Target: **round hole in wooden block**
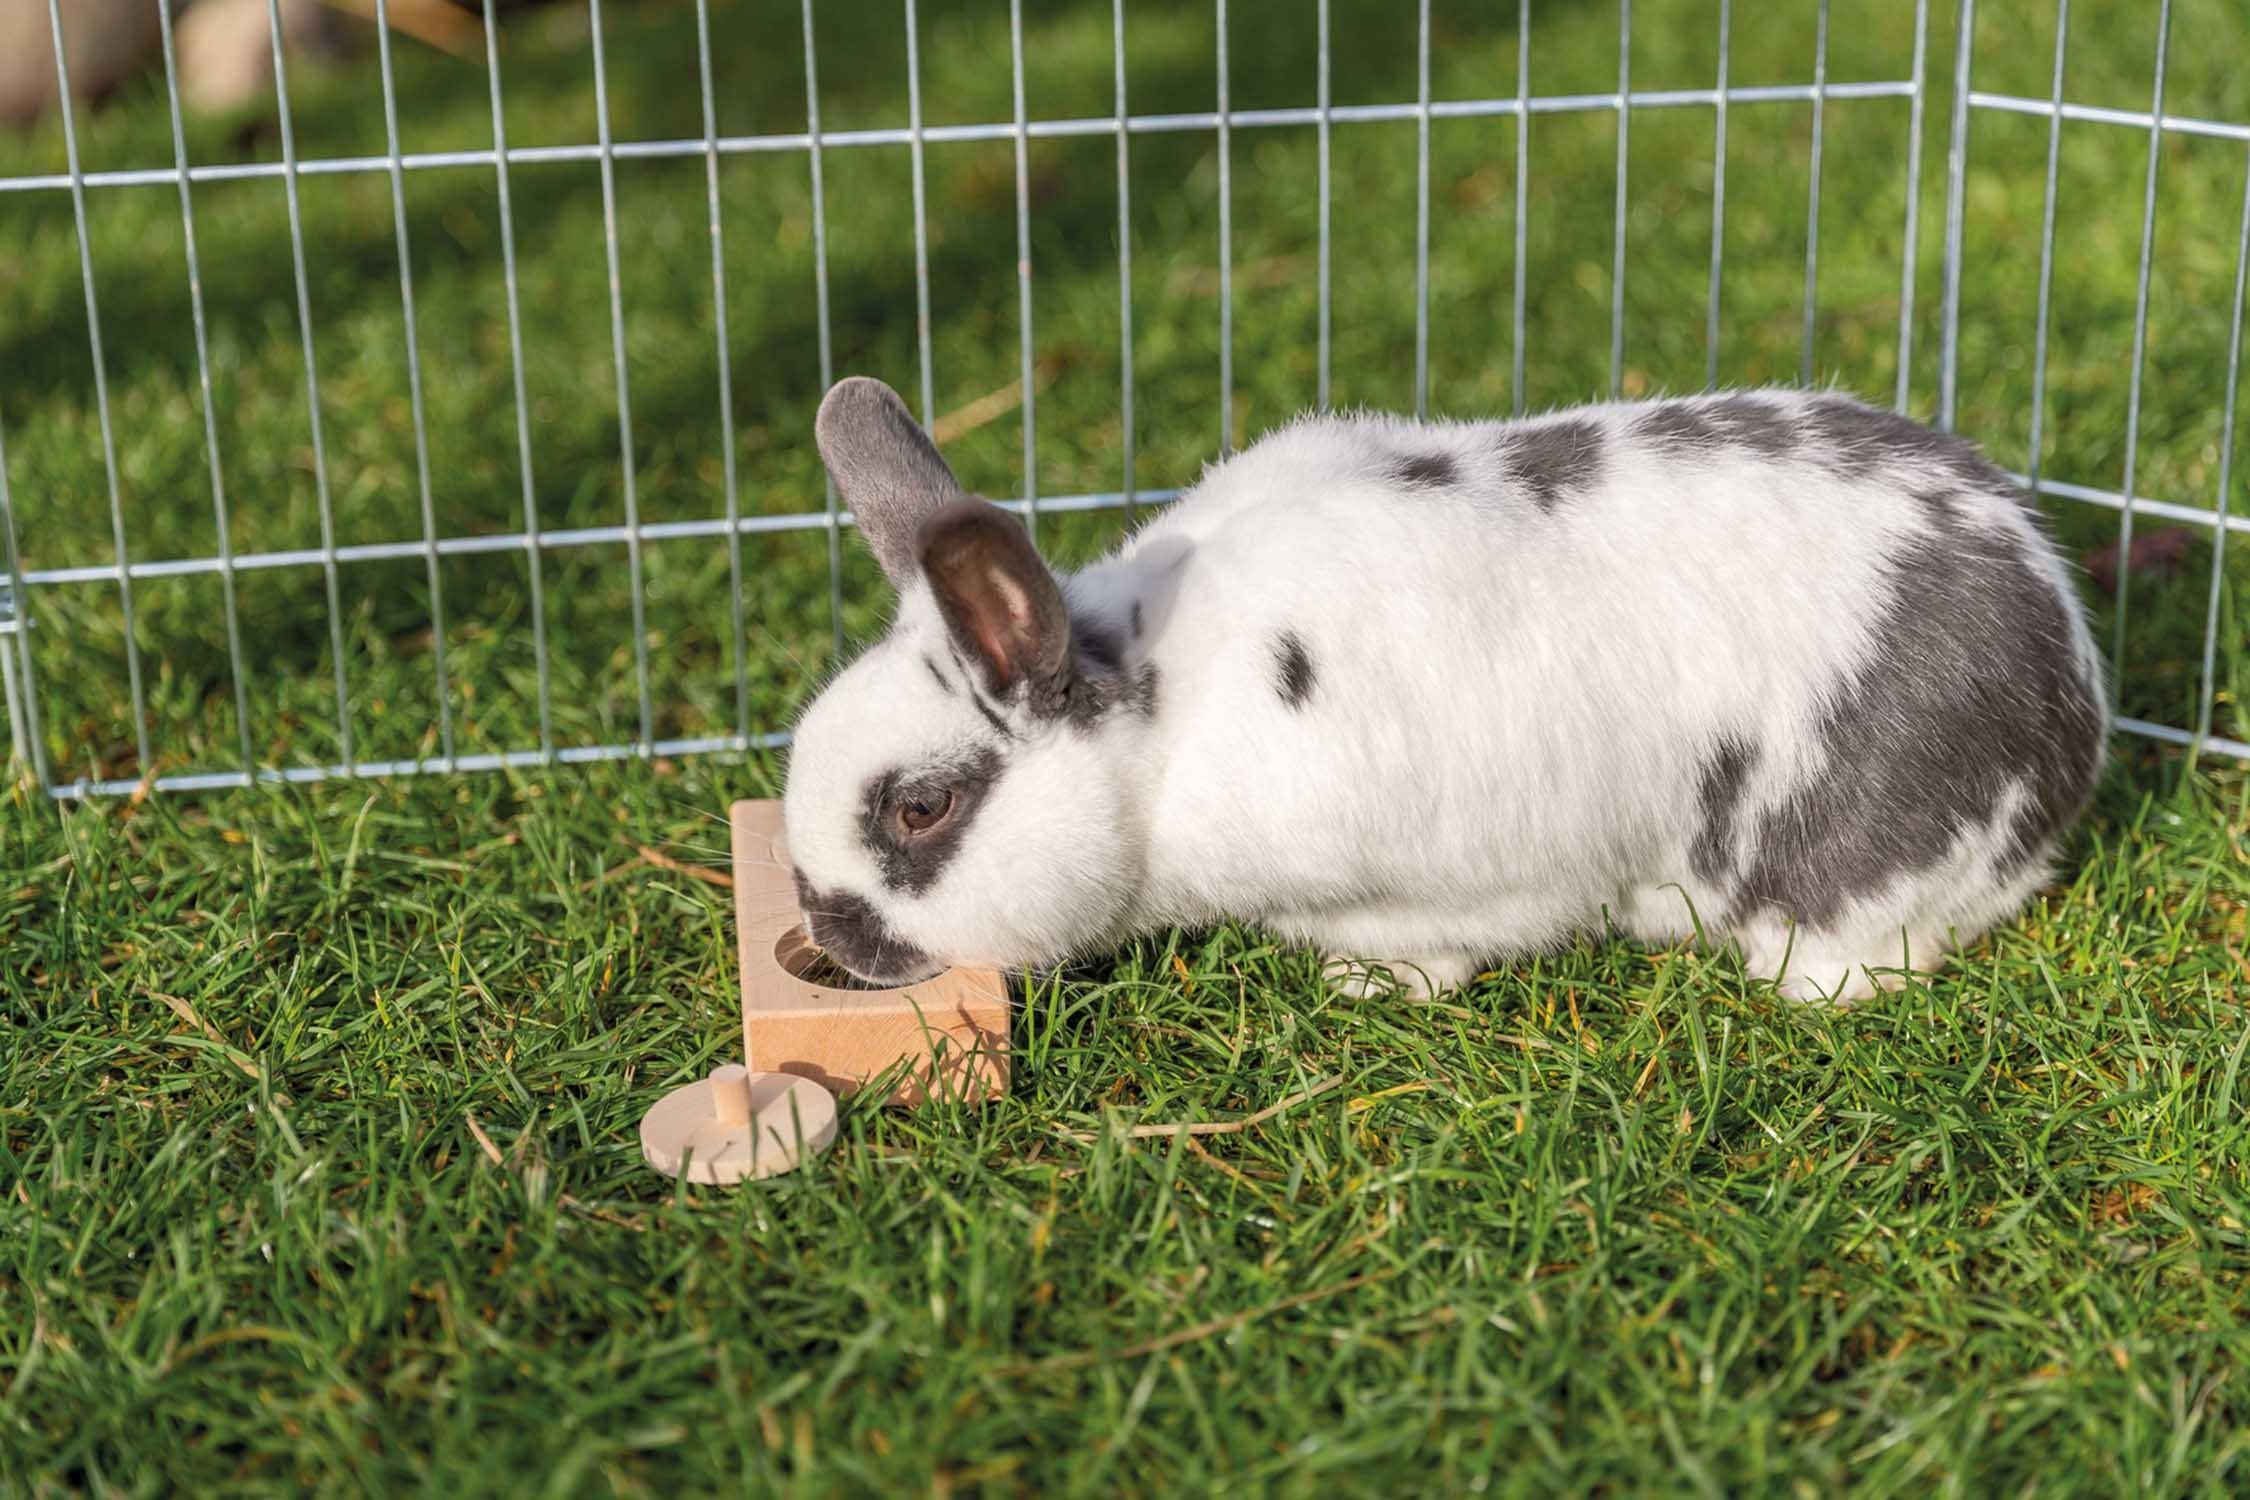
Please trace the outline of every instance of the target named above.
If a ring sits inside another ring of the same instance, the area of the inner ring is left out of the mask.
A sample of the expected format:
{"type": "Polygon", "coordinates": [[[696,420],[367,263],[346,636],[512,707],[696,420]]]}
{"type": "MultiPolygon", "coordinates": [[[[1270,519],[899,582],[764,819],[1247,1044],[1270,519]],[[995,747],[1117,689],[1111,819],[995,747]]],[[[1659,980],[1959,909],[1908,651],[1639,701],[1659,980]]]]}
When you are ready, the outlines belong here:
{"type": "Polygon", "coordinates": [[[776,941],[775,958],[785,972],[802,981],[825,988],[847,990],[879,990],[891,987],[864,980],[852,974],[827,953],[812,942],[804,927],[800,924],[791,927],[776,941]]]}

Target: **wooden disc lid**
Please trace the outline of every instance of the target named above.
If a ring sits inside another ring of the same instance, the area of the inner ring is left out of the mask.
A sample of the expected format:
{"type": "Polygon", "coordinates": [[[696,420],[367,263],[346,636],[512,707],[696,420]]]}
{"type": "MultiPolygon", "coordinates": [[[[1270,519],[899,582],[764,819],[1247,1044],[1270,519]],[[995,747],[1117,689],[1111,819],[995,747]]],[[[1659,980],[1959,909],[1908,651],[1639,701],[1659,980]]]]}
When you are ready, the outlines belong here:
{"type": "Polygon", "coordinates": [[[718,1185],[771,1176],[805,1164],[832,1143],[837,1133],[837,1106],[833,1095],[814,1080],[786,1073],[752,1073],[733,1063],[664,1096],[643,1118],[640,1134],[644,1157],[654,1170],[677,1178],[685,1161],[687,1181],[718,1185]]]}

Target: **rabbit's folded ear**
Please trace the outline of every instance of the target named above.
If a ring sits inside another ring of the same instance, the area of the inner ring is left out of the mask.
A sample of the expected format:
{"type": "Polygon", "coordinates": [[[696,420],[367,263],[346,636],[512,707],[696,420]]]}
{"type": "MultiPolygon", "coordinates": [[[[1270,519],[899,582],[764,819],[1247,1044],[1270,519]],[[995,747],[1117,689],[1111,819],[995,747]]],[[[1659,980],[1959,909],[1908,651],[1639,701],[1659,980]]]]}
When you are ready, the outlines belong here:
{"type": "Polygon", "coordinates": [[[928,515],[919,532],[919,560],[946,625],[964,654],[983,665],[987,688],[999,698],[1025,689],[1033,706],[1058,702],[1069,683],[1072,665],[1070,622],[1061,592],[1018,518],[986,502],[963,499],[928,515]]]}
{"type": "Polygon", "coordinates": [[[894,391],[877,380],[852,376],[835,384],[824,398],[816,419],[815,438],[820,454],[854,520],[894,588],[903,588],[917,571],[917,528],[935,511],[962,498],[960,487],[937,449],[894,391]]]}

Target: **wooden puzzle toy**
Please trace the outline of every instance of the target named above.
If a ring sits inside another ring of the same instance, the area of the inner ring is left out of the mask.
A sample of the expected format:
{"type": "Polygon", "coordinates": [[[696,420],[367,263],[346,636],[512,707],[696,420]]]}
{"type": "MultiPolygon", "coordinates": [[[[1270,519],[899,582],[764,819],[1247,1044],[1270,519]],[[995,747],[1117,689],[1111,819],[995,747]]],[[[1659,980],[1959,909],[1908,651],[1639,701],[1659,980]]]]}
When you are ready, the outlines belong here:
{"type": "Polygon", "coordinates": [[[902,1061],[909,1064],[886,1096],[887,1103],[918,1104],[934,1089],[974,1100],[1007,1090],[1009,1001],[1004,977],[990,970],[950,970],[919,984],[890,989],[866,987],[826,959],[804,933],[782,834],[779,802],[737,801],[730,810],[746,1054],[754,1068],[792,1073],[815,1080],[839,1094],[849,1094],[902,1061]]]}
{"type": "Polygon", "coordinates": [[[731,806],[730,819],[746,1064],[719,1068],[710,1077],[672,1091],[643,1117],[643,1155],[657,1171],[677,1176],[685,1158],[689,1181],[726,1184],[799,1166],[834,1140],[837,1097],[881,1081],[887,1086],[883,1102],[912,1106],[937,1093],[978,1101],[1008,1088],[1010,1003],[1004,977],[991,970],[950,970],[922,983],[895,988],[867,987],[827,959],[812,943],[802,923],[782,832],[780,803],[746,799],[731,806]]]}

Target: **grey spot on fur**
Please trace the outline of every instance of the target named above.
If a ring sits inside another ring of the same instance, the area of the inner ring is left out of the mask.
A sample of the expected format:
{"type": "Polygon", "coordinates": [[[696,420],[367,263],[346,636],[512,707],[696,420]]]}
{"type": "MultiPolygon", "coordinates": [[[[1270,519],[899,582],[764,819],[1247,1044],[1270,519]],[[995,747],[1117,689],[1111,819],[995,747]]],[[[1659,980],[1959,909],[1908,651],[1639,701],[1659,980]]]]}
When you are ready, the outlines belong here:
{"type": "Polygon", "coordinates": [[[1391,476],[1394,483],[1409,488],[1440,488],[1452,486],[1458,480],[1457,467],[1451,456],[1441,453],[1430,453],[1405,458],[1392,465],[1391,476]]]}
{"type": "Polygon", "coordinates": [[[1799,434],[1793,418],[1781,407],[1745,396],[1727,397],[1660,402],[1648,407],[1634,421],[1633,436],[1653,444],[1672,457],[1695,459],[1715,458],[1731,447],[1743,449],[1768,460],[1791,458],[1799,448],[1799,434]]]}
{"type": "Polygon", "coordinates": [[[1724,441],[1750,450],[1769,459],[1785,459],[1797,453],[1801,435],[1795,420],[1788,411],[1772,403],[1738,395],[1718,398],[1709,403],[1706,411],[1724,441]]]}
{"type": "Polygon", "coordinates": [[[1276,668],[1276,688],[1281,701],[1291,709],[1301,709],[1310,698],[1316,679],[1315,667],[1304,642],[1294,631],[1285,629],[1277,634],[1271,645],[1276,668]]]}
{"type": "Polygon", "coordinates": [[[1100,671],[1111,672],[1117,671],[1123,661],[1123,644],[1115,632],[1101,625],[1075,618],[1071,626],[1074,650],[1100,671]]]}
{"type": "Polygon", "coordinates": [[[815,889],[800,872],[795,877],[798,901],[812,941],[857,977],[877,983],[902,983],[918,977],[932,968],[933,958],[892,931],[870,902],[855,894],[839,890],[823,891],[815,889]]]}
{"type": "Polygon", "coordinates": [[[1113,713],[1123,710],[1144,718],[1154,715],[1158,688],[1158,670],[1153,663],[1143,663],[1137,667],[1075,674],[1059,712],[1077,731],[1090,732],[1113,713]]]}
{"type": "Polygon", "coordinates": [[[990,727],[1003,738],[1015,738],[1014,734],[1003,717],[986,701],[982,693],[972,687],[970,694],[972,704],[990,727]]]}
{"type": "Polygon", "coordinates": [[[1891,559],[1890,595],[1866,664],[1831,694],[1818,734],[1827,756],[1821,769],[1759,820],[1749,865],[1736,895],[1736,913],[1769,907],[1816,929],[1832,925],[1852,901],[1941,859],[1964,830],[1995,817],[2012,786],[2024,792],[2001,871],[2012,874],[2043,855],[2085,806],[2100,760],[2104,718],[2096,687],[2076,663],[2065,602],[2023,555],[2016,538],[1945,524],[1936,535],[1906,542],[1891,559]]]}
{"type": "Polygon", "coordinates": [[[1715,450],[1719,437],[1714,425],[1697,405],[1684,401],[1670,401],[1652,405],[1636,418],[1632,430],[1634,437],[1647,442],[1674,456],[1700,456],[1715,450]]]}
{"type": "MultiPolygon", "coordinates": [[[[1125,663],[1125,641],[1115,630],[1087,619],[1075,617],[1071,623],[1075,661],[1073,673],[1060,700],[1049,709],[1082,731],[1088,731],[1112,713],[1121,710],[1147,717],[1154,712],[1156,668],[1148,663],[1129,668],[1125,663]]],[[[1129,610],[1132,634],[1136,637],[1140,634],[1140,606],[1137,600],[1129,610]]]]}
{"type": "Polygon", "coordinates": [[[1562,500],[1598,485],[1606,458],[1601,428],[1591,421],[1574,418],[1506,431],[1504,455],[1508,476],[1544,512],[1552,512],[1562,500]]]}
{"type": "Polygon", "coordinates": [[[1940,487],[1916,489],[1912,497],[1923,509],[1930,520],[1942,530],[1950,531],[1958,527],[1963,519],[1960,504],[1962,496],[1953,491],[1940,487]]]}
{"type": "Polygon", "coordinates": [[[918,896],[929,890],[950,863],[1006,762],[991,746],[979,745],[955,761],[910,772],[893,770],[873,780],[862,795],[861,842],[876,861],[885,888],[918,896]],[[901,803],[919,796],[934,796],[950,792],[954,802],[950,815],[936,827],[920,833],[907,833],[894,817],[901,803]]]}
{"type": "Polygon", "coordinates": [[[1154,718],[1157,710],[1160,685],[1160,674],[1155,662],[1143,663],[1133,677],[1130,704],[1132,711],[1145,720],[1154,718]]]}
{"type": "Polygon", "coordinates": [[[1635,417],[1632,434],[1672,457],[1691,460],[1716,457],[1732,447],[1774,461],[1812,457],[1842,478],[1860,480],[1886,475],[1912,475],[1918,496],[1941,523],[1959,519],[1954,503],[1964,495],[2016,493],[2007,476],[1967,439],[1934,431],[1895,412],[1838,394],[1813,396],[1799,409],[1745,394],[1655,403],[1635,417]]]}
{"type": "Polygon", "coordinates": [[[1966,438],[1930,429],[1896,412],[1837,395],[1823,395],[1807,404],[1805,423],[1812,435],[1827,449],[1826,462],[1848,478],[1863,478],[1910,467],[1936,472],[1941,487],[1986,494],[2013,495],[2016,489],[2005,473],[1966,438]]]}
{"type": "Polygon", "coordinates": [[[1704,881],[1717,881],[1731,871],[1735,814],[1744,794],[1746,780],[1757,759],[1756,747],[1731,735],[1721,737],[1702,765],[1698,788],[1701,822],[1689,855],[1692,871],[1704,881]]]}
{"type": "Polygon", "coordinates": [[[945,675],[934,659],[926,655],[921,658],[929,673],[943,691],[950,695],[956,691],[952,683],[945,675]]]}

